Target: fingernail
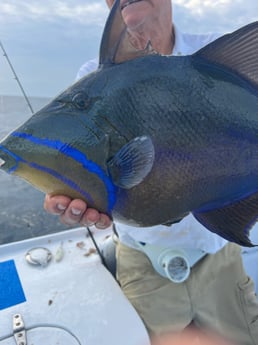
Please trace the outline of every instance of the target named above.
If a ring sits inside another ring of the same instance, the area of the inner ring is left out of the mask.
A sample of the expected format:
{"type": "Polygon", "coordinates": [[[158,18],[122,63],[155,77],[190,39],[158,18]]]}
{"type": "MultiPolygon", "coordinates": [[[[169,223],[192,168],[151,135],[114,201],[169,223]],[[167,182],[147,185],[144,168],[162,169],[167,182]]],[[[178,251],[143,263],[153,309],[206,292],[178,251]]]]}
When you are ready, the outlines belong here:
{"type": "Polygon", "coordinates": [[[82,211],[78,209],[74,208],[73,209],[72,207],[71,212],[74,216],[78,216],[81,215],[82,211]]]}
{"type": "Polygon", "coordinates": [[[63,211],[66,209],[66,206],[65,206],[61,204],[57,204],[56,206],[58,210],[63,211]]]}
{"type": "Polygon", "coordinates": [[[103,229],[107,227],[106,223],[104,222],[99,222],[95,224],[96,227],[100,229],[103,229]]]}
{"type": "Polygon", "coordinates": [[[86,221],[85,223],[84,221],[84,225],[89,227],[94,225],[95,223],[90,221],[86,221]]]}

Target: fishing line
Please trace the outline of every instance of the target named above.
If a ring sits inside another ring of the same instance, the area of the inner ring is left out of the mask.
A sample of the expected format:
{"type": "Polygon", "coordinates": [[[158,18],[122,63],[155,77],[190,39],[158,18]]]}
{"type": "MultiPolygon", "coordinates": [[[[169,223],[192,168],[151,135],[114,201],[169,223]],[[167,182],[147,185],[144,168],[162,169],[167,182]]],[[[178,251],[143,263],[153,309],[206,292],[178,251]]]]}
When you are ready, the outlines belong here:
{"type": "Polygon", "coordinates": [[[96,241],[95,240],[94,236],[92,232],[88,226],[86,228],[91,239],[96,249],[96,250],[100,257],[102,263],[105,267],[106,268],[109,270],[105,259],[96,241]]]}
{"type": "Polygon", "coordinates": [[[32,114],[34,114],[34,111],[28,97],[27,96],[23,87],[18,77],[10,60],[3,45],[0,40],[0,46],[3,52],[3,56],[5,57],[12,72],[13,72],[14,78],[17,82],[24,97],[27,103],[32,114]]]}
{"type": "MultiPolygon", "coordinates": [[[[91,239],[94,245],[104,267],[111,273],[115,280],[119,283],[116,278],[116,264],[115,249],[115,245],[116,245],[114,240],[112,236],[112,243],[110,248],[110,242],[108,243],[107,241],[106,246],[106,251],[104,247],[103,247],[102,251],[101,249],[97,243],[92,232],[88,226],[86,228],[91,239]],[[106,253],[106,258],[105,256],[106,253]]],[[[113,235],[117,237],[118,238],[116,230],[114,224],[113,226],[113,235]]]]}
{"type": "MultiPolygon", "coordinates": [[[[80,341],[79,339],[71,330],[64,326],[56,324],[50,324],[44,323],[40,324],[41,323],[33,325],[32,325],[23,329],[27,332],[35,329],[42,328],[52,328],[56,330],[61,330],[70,334],[79,345],[83,345],[80,341]]],[[[8,334],[2,337],[0,337],[0,342],[10,339],[11,339],[14,337],[14,333],[10,333],[12,334],[8,334]]]]}

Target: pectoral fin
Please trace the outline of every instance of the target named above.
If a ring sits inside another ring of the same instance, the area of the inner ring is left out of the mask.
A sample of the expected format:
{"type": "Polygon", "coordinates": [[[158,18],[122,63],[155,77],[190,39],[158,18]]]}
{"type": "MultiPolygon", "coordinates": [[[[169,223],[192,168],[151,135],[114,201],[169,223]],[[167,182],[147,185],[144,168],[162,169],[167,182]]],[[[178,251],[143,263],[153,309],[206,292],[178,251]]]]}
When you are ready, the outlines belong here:
{"type": "Polygon", "coordinates": [[[114,184],[122,188],[129,189],[141,183],[151,170],[154,162],[154,155],[155,157],[154,147],[151,139],[146,136],[142,136],[134,139],[129,142],[124,146],[119,151],[107,164],[111,176],[114,184]]]}
{"type": "Polygon", "coordinates": [[[250,230],[257,220],[258,216],[258,193],[255,193],[246,198],[221,208],[203,212],[199,212],[197,211],[193,212],[194,217],[209,230],[232,242],[234,242],[240,245],[250,247],[257,245],[250,242],[249,236],[250,230]]]}

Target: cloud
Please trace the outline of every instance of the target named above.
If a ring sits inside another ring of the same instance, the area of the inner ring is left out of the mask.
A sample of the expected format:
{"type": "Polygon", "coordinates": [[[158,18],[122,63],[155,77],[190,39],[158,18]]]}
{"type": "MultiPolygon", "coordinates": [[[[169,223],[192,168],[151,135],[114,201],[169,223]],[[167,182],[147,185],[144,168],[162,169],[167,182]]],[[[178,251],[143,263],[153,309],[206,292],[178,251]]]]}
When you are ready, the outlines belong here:
{"type": "Polygon", "coordinates": [[[199,15],[204,16],[208,13],[212,11],[220,13],[223,11],[227,12],[235,8],[241,13],[242,11],[247,12],[250,14],[254,14],[254,10],[258,8],[257,0],[233,0],[235,1],[229,0],[173,0],[173,3],[183,7],[184,8],[194,15],[199,15]]]}
{"type": "MultiPolygon", "coordinates": [[[[103,28],[108,12],[105,0],[43,0],[0,0],[0,16],[1,34],[0,39],[3,43],[25,88],[29,94],[52,97],[73,81],[78,69],[84,62],[97,56],[103,28]]],[[[173,0],[174,19],[178,28],[183,31],[195,33],[214,32],[225,33],[258,19],[258,0],[173,0]]],[[[0,84],[0,93],[18,93],[19,91],[8,66],[4,58],[0,58],[0,69],[1,73],[0,84]]]]}
{"type": "Polygon", "coordinates": [[[173,0],[175,16],[175,20],[179,22],[184,31],[204,32],[208,31],[225,32],[233,30],[248,23],[258,20],[258,4],[257,0],[179,0],[173,0]]]}
{"type": "Polygon", "coordinates": [[[213,9],[218,10],[222,8],[224,8],[230,5],[231,5],[232,1],[230,0],[213,0],[215,1],[207,0],[174,0],[174,3],[179,5],[182,6],[188,10],[190,10],[193,14],[197,14],[200,15],[204,14],[207,9],[213,9]]]}
{"type": "MultiPolygon", "coordinates": [[[[86,26],[94,26],[103,27],[108,13],[108,10],[104,0],[69,0],[57,1],[47,0],[43,1],[33,0],[21,1],[13,0],[1,0],[0,7],[0,21],[3,26],[6,22],[13,23],[20,23],[25,21],[46,22],[57,22],[65,21],[76,24],[80,24],[86,26]]],[[[186,18],[191,19],[190,22],[196,26],[196,23],[202,23],[197,27],[203,29],[209,25],[211,31],[215,29],[229,27],[236,27],[244,23],[257,20],[258,6],[257,0],[173,0],[175,12],[179,14],[177,21],[181,21],[185,24],[186,18]]],[[[193,25],[189,27],[193,30],[193,25]]]]}
{"type": "Polygon", "coordinates": [[[93,1],[89,2],[85,1],[53,1],[47,0],[43,2],[35,1],[37,0],[22,1],[10,0],[12,1],[1,0],[0,7],[0,18],[1,22],[10,21],[20,22],[26,20],[31,20],[54,21],[62,19],[63,20],[70,20],[75,21],[78,23],[82,23],[98,25],[103,25],[108,12],[107,8],[104,1],[93,1]]]}
{"type": "MultiPolygon", "coordinates": [[[[103,27],[108,13],[108,9],[104,0],[69,0],[57,1],[47,0],[43,1],[31,0],[0,0],[0,6],[1,40],[5,47],[17,73],[29,94],[51,96],[57,93],[72,82],[80,65],[89,59],[97,56],[103,27]]],[[[0,58],[1,79],[0,84],[0,93],[9,94],[17,92],[17,86],[5,60],[0,58]]]]}

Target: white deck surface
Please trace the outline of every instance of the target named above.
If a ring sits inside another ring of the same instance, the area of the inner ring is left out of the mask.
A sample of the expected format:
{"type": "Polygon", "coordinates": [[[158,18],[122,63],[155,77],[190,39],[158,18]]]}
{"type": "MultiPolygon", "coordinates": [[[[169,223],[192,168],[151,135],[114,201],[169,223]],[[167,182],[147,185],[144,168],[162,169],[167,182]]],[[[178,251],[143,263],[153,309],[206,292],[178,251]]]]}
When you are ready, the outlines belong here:
{"type": "MultiPolygon", "coordinates": [[[[23,319],[27,342],[18,345],[54,345],[58,344],[67,345],[81,344],[86,345],[150,345],[149,338],[142,322],[133,308],[123,294],[116,281],[101,263],[99,257],[94,251],[94,246],[88,235],[84,227],[59,233],[0,246],[0,345],[16,345],[13,328],[13,316],[19,313],[23,319]],[[52,253],[52,260],[45,267],[28,264],[25,258],[28,251],[37,247],[45,247],[52,253]]],[[[243,248],[243,254],[244,264],[248,274],[253,278],[258,292],[258,248],[243,248]]],[[[110,233],[96,230],[94,236],[100,245],[110,233]]],[[[254,243],[258,243],[258,225],[251,234],[254,243]]]]}
{"type": "Polygon", "coordinates": [[[86,345],[149,345],[149,339],[142,322],[121,291],[116,281],[101,263],[97,254],[93,253],[89,255],[90,251],[94,247],[90,239],[86,237],[86,230],[82,228],[43,237],[1,246],[0,255],[0,312],[0,345],[16,345],[13,335],[13,316],[18,313],[22,316],[26,330],[27,345],[54,345],[58,344],[67,345],[81,344],[86,345]],[[51,262],[45,267],[32,266],[26,262],[25,257],[27,251],[35,247],[44,247],[50,250],[53,255],[51,262]],[[55,262],[55,256],[60,260],[60,248],[63,253],[63,257],[60,262],[55,262]],[[16,267],[17,275],[10,267],[16,267]],[[22,301],[25,297],[26,301],[22,301]]]}

